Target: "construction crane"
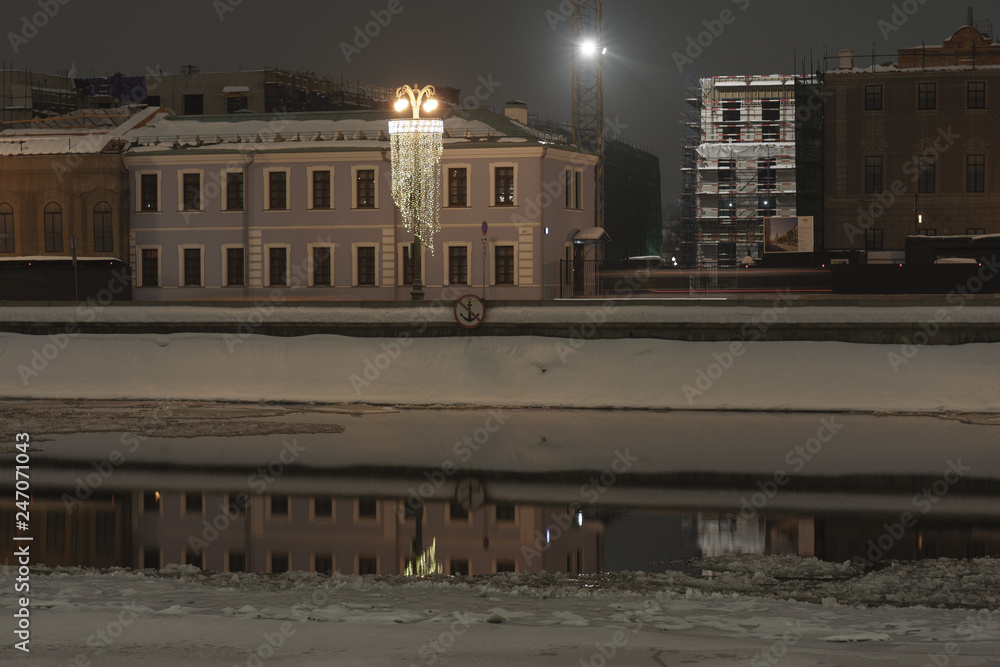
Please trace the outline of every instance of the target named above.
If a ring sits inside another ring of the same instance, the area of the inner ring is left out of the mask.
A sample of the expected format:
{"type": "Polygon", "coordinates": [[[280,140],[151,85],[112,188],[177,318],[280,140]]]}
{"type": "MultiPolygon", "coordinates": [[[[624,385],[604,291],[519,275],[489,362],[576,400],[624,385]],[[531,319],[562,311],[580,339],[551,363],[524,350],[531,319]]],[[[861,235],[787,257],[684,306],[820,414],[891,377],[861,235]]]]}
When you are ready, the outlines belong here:
{"type": "Polygon", "coordinates": [[[597,155],[598,161],[595,167],[595,226],[603,228],[605,216],[604,177],[604,154],[603,57],[607,50],[603,38],[603,0],[572,0],[571,26],[573,41],[572,75],[573,79],[573,138],[575,144],[597,155]]]}

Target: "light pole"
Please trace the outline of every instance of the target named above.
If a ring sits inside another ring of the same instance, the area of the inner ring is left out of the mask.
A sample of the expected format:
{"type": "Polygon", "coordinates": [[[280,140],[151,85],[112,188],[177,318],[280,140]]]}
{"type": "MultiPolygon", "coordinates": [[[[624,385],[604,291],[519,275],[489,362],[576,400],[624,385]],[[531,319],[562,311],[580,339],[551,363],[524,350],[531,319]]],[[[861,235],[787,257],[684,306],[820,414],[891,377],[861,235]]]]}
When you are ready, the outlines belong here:
{"type": "Polygon", "coordinates": [[[410,107],[413,113],[412,118],[390,120],[392,187],[393,199],[400,211],[404,228],[414,234],[411,258],[413,276],[412,301],[423,301],[424,295],[421,274],[421,250],[423,245],[434,252],[433,237],[439,228],[443,119],[420,119],[420,108],[429,113],[438,106],[434,98],[435,90],[433,86],[419,87],[402,86],[397,91],[396,111],[402,111],[410,107]]]}

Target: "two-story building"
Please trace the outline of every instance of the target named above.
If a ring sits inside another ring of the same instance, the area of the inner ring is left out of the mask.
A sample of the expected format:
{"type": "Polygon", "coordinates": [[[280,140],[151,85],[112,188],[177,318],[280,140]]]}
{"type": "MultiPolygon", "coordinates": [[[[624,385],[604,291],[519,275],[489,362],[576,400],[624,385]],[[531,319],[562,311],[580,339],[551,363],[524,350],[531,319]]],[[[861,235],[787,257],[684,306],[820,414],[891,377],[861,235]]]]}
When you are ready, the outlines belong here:
{"type": "MultiPolygon", "coordinates": [[[[314,299],[409,300],[413,235],[404,229],[391,195],[391,162],[388,123],[393,113],[373,111],[179,117],[162,115],[132,133],[125,159],[132,188],[130,254],[135,277],[135,300],[314,299]]],[[[440,229],[432,249],[421,249],[421,276],[428,299],[453,298],[468,290],[492,299],[541,299],[557,297],[564,276],[559,261],[571,259],[576,235],[594,227],[594,157],[572,146],[552,144],[503,114],[477,109],[444,112],[440,229]]]]}

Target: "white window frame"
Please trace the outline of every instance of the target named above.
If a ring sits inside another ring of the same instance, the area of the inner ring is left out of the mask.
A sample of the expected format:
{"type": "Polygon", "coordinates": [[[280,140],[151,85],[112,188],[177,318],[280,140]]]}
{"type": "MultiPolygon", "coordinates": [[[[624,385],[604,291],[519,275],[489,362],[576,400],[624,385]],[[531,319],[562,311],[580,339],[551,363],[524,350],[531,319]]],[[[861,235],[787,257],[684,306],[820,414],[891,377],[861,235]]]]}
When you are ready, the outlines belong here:
{"type": "MultiPolygon", "coordinates": [[[[354,568],[353,572],[358,572],[360,568],[360,559],[363,555],[359,552],[354,553],[354,568]]],[[[376,561],[376,574],[381,573],[382,570],[381,565],[381,553],[370,554],[375,557],[376,561]]],[[[367,557],[369,554],[363,554],[367,557]]]]}
{"type": "Polygon", "coordinates": [[[307,210],[323,212],[331,211],[335,210],[335,191],[334,187],[335,177],[335,171],[333,166],[314,166],[312,167],[307,167],[307,210]],[[330,208],[314,208],[314,199],[313,174],[318,171],[325,171],[330,173],[330,208]]]}
{"type": "Polygon", "coordinates": [[[273,557],[275,553],[286,553],[288,558],[288,572],[293,572],[293,554],[291,549],[284,550],[280,549],[267,549],[267,573],[273,573],[273,557]]]}
{"type": "Polygon", "coordinates": [[[177,246],[178,254],[178,287],[182,288],[187,287],[205,287],[205,248],[204,244],[181,244],[177,246]],[[194,286],[185,284],[185,279],[184,274],[185,268],[184,251],[188,249],[198,249],[200,252],[200,284],[194,286]]]}
{"type": "Polygon", "coordinates": [[[220,282],[222,287],[231,287],[242,288],[247,285],[231,285],[228,281],[228,250],[235,248],[244,250],[244,281],[247,282],[247,270],[248,254],[243,243],[234,243],[232,244],[223,244],[221,247],[221,263],[220,282]]]}
{"type": "Polygon", "coordinates": [[[375,211],[379,210],[380,194],[380,176],[379,165],[373,164],[369,165],[353,165],[351,168],[351,175],[352,211],[375,211]],[[374,208],[358,208],[357,172],[361,170],[374,170],[375,204],[374,208]]]}
{"type": "MultiPolygon", "coordinates": [[[[287,521],[291,523],[293,516],[293,496],[290,494],[276,494],[279,495],[287,496],[288,500],[288,511],[286,515],[272,515],[272,494],[268,494],[265,505],[265,518],[269,521],[287,521]]],[[[289,559],[291,562],[291,554],[289,554],[289,559]]]]}
{"type": "Polygon", "coordinates": [[[227,212],[241,213],[246,211],[247,204],[248,178],[246,170],[242,168],[223,168],[220,172],[222,199],[220,203],[220,211],[227,212]],[[243,209],[228,209],[228,190],[229,188],[227,175],[231,173],[238,173],[243,174],[244,196],[243,209]]]}
{"type": "MultiPolygon", "coordinates": [[[[336,285],[335,272],[335,254],[336,244],[332,243],[308,243],[307,247],[308,287],[314,287],[314,258],[313,249],[320,247],[325,247],[330,249],[330,265],[331,283],[328,287],[333,287],[336,285]]],[[[325,284],[319,287],[327,287],[325,284]]]]}
{"type": "Polygon", "coordinates": [[[519,181],[519,167],[517,162],[491,162],[489,166],[490,188],[490,193],[489,208],[499,210],[506,210],[518,208],[520,204],[519,181]],[[514,171],[514,204],[501,206],[496,205],[496,168],[506,168],[513,167],[514,171]]]}
{"type": "Polygon", "coordinates": [[[442,165],[442,176],[443,180],[442,193],[442,201],[441,208],[452,210],[464,210],[472,208],[473,202],[472,167],[472,163],[447,163],[442,165]],[[449,189],[448,170],[453,168],[464,168],[466,171],[466,196],[467,202],[464,207],[460,206],[452,207],[448,205],[449,199],[449,189]]]}
{"type": "MultiPolygon", "coordinates": [[[[335,549],[327,552],[322,552],[323,555],[329,554],[331,558],[331,571],[335,573],[337,572],[337,555],[335,549]]],[[[316,557],[321,553],[311,549],[310,554],[310,572],[316,573],[316,557]]]]}
{"type": "MultiPolygon", "coordinates": [[[[397,242],[396,264],[397,268],[396,274],[396,282],[397,286],[404,286],[404,275],[403,252],[404,248],[410,246],[411,242],[397,242]]],[[[423,244],[419,244],[421,256],[421,282],[426,286],[426,280],[427,256],[426,249],[423,244]]]]}
{"type": "Polygon", "coordinates": [[[573,167],[566,166],[563,171],[564,201],[564,210],[574,210],[575,198],[575,179],[573,167]]]}
{"type": "Polygon", "coordinates": [[[136,265],[138,269],[136,277],[136,287],[143,287],[142,277],[143,265],[142,251],[145,249],[153,249],[157,250],[157,274],[158,284],[156,287],[163,288],[163,282],[162,262],[163,256],[162,245],[158,244],[147,244],[143,245],[136,245],[136,265]]]}
{"type": "Polygon", "coordinates": [[[291,245],[287,243],[269,243],[263,245],[264,281],[264,287],[272,287],[280,289],[291,288],[291,245]],[[286,256],[285,277],[285,285],[271,285],[271,276],[270,252],[271,248],[284,248],[286,256]]]}
{"type": "Polygon", "coordinates": [[[519,242],[511,241],[490,242],[489,247],[489,270],[490,286],[498,286],[496,282],[496,260],[495,249],[499,246],[508,246],[513,247],[513,261],[514,265],[513,284],[499,285],[499,287],[514,287],[519,286],[519,275],[518,254],[519,242]]]}
{"type": "Polygon", "coordinates": [[[375,254],[375,274],[374,287],[381,287],[380,274],[380,244],[376,242],[359,242],[351,244],[352,278],[352,287],[373,287],[368,285],[362,286],[358,285],[358,256],[357,249],[363,247],[371,247],[375,249],[374,256],[375,254]]]}
{"type": "Polygon", "coordinates": [[[205,211],[205,178],[203,169],[185,169],[177,171],[177,183],[178,187],[177,196],[177,210],[181,213],[196,213],[205,211]],[[189,174],[197,174],[199,177],[199,200],[197,209],[190,210],[184,209],[184,185],[183,187],[184,176],[189,174]]]}
{"type": "Polygon", "coordinates": [[[264,200],[263,202],[265,211],[272,211],[287,212],[291,210],[291,176],[290,178],[291,169],[287,167],[266,167],[263,169],[264,181],[264,200]],[[285,193],[286,199],[284,208],[271,209],[270,182],[270,173],[285,173],[285,193]]]}
{"type": "Polygon", "coordinates": [[[183,519],[190,516],[187,512],[186,507],[186,500],[188,496],[192,495],[201,496],[201,503],[202,507],[200,515],[193,515],[204,519],[207,515],[207,494],[199,492],[197,493],[183,491],[181,494],[181,499],[179,511],[180,511],[180,517],[183,519]]]}
{"type": "Polygon", "coordinates": [[[362,525],[371,525],[372,523],[381,524],[382,520],[382,502],[378,499],[374,499],[376,507],[376,517],[360,517],[360,498],[355,498],[353,501],[353,522],[356,524],[363,522],[362,525]]]}
{"type": "Polygon", "coordinates": [[[443,284],[450,287],[450,258],[449,256],[451,247],[465,247],[467,250],[467,282],[462,285],[470,287],[473,285],[473,265],[472,242],[445,242],[443,245],[443,265],[444,269],[443,276],[443,284]]]}
{"type": "MultiPolygon", "coordinates": [[[[331,497],[332,506],[331,517],[317,517],[315,511],[315,497],[310,497],[309,502],[309,522],[320,522],[330,524],[335,524],[337,517],[337,497],[331,497]]],[[[334,555],[334,562],[336,561],[335,554],[334,555]]]]}
{"type": "Polygon", "coordinates": [[[244,548],[240,547],[234,549],[233,547],[225,547],[223,555],[223,571],[227,573],[232,571],[229,568],[230,565],[231,555],[234,551],[239,551],[243,553],[244,557],[244,567],[246,567],[246,552],[244,548]]]}
{"type": "Polygon", "coordinates": [[[149,214],[162,212],[163,208],[162,189],[162,172],[159,170],[140,170],[135,172],[136,177],[135,184],[136,199],[135,200],[135,212],[149,214]],[[142,175],[155,175],[157,178],[157,208],[153,210],[142,210],[142,175]]]}

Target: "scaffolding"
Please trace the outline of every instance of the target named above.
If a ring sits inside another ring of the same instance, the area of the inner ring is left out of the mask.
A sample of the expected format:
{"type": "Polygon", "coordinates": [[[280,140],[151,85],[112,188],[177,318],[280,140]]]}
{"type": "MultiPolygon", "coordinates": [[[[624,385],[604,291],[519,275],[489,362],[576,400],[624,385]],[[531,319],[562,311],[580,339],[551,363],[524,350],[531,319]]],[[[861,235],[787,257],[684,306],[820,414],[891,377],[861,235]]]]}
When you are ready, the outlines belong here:
{"type": "Polygon", "coordinates": [[[395,90],[363,83],[356,80],[342,78],[338,81],[309,72],[297,72],[274,67],[264,67],[264,78],[266,97],[266,108],[292,112],[298,111],[354,110],[386,109],[395,98],[395,90]]]}

